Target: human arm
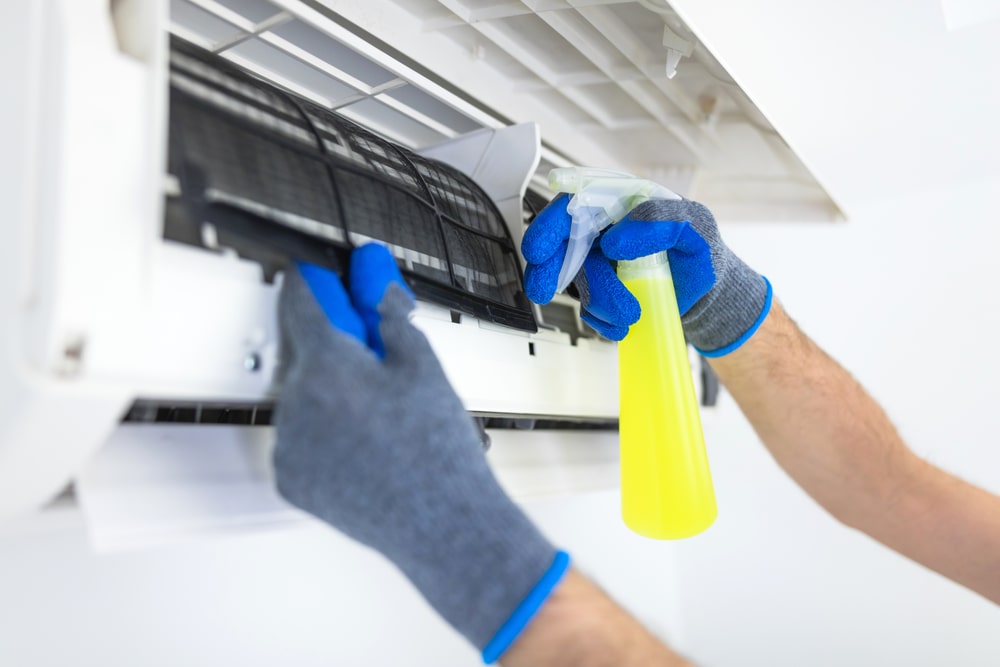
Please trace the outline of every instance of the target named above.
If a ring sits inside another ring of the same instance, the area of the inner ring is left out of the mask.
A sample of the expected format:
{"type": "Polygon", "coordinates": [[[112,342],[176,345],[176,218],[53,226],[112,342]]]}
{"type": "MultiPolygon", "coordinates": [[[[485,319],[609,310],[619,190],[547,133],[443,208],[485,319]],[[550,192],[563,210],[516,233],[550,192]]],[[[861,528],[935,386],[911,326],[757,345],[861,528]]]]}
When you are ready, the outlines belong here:
{"type": "Polygon", "coordinates": [[[308,264],[286,271],[280,302],[282,337],[282,391],[276,415],[277,437],[274,458],[278,489],[287,500],[384,555],[403,572],[440,615],[482,652],[487,663],[501,656],[505,665],[580,666],[651,664],[628,661],[637,647],[654,651],[656,641],[641,626],[577,573],[565,574],[569,556],[556,550],[500,488],[487,464],[476,429],[448,381],[426,338],[408,320],[414,303],[389,252],[372,244],[353,251],[347,290],[336,275],[308,264]]]}
{"type": "Polygon", "coordinates": [[[518,640],[513,644],[501,660],[503,667],[691,667],[691,663],[669,649],[619,606],[599,588],[575,570],[571,570],[518,640]]]}
{"type": "Polygon", "coordinates": [[[735,352],[709,361],[778,463],[798,484],[838,520],[865,533],[898,552],[1000,604],[1000,498],[927,463],[907,447],[883,411],[854,378],[804,334],[777,303],[754,336],[735,352]]]}

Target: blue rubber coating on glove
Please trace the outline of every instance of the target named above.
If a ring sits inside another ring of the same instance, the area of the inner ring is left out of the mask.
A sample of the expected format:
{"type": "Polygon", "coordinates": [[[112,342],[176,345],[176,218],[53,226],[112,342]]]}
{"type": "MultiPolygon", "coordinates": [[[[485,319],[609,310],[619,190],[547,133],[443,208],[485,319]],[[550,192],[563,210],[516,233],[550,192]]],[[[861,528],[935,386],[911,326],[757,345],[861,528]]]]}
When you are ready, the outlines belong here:
{"type": "MultiPolygon", "coordinates": [[[[536,264],[528,263],[525,269],[525,294],[532,302],[542,305],[549,303],[554,297],[563,260],[568,245],[567,241],[563,240],[556,252],[552,256],[536,264]]],[[[529,227],[529,231],[534,227],[534,223],[529,227]]],[[[529,232],[525,232],[526,240],[529,232]]]]}
{"type": "Polygon", "coordinates": [[[715,285],[716,277],[712,264],[710,246],[688,221],[673,222],[669,221],[652,222],[632,219],[627,215],[623,220],[609,229],[601,238],[601,249],[608,258],[614,260],[631,260],[667,250],[680,314],[683,315],[715,285]]]}
{"type": "Polygon", "coordinates": [[[493,638],[485,647],[482,652],[483,663],[490,664],[495,662],[517,638],[532,619],[550,595],[569,568],[570,558],[566,552],[558,550],[551,566],[525,598],[501,627],[493,638]]]}
{"type": "Polygon", "coordinates": [[[584,285],[577,281],[577,286],[581,293],[581,303],[588,314],[614,327],[628,327],[638,321],[641,311],[638,300],[630,293],[617,276],[614,268],[601,251],[600,247],[595,244],[585,260],[583,268],[586,280],[584,285]],[[585,289],[588,294],[582,294],[585,289]]]}
{"type": "Polygon", "coordinates": [[[385,358],[385,349],[380,332],[381,317],[378,308],[390,284],[399,284],[412,299],[413,295],[403,278],[395,260],[386,247],[376,243],[370,243],[355,249],[352,253],[349,275],[349,289],[352,302],[366,329],[366,342],[379,358],[385,358]]]}
{"type": "Polygon", "coordinates": [[[629,330],[629,326],[618,326],[610,324],[591,315],[584,310],[582,310],[580,315],[581,319],[606,339],[614,341],[620,341],[624,339],[629,330]]]}
{"type": "Polygon", "coordinates": [[[527,263],[525,271],[525,294],[532,302],[542,305],[549,303],[555,295],[559,276],[565,256],[572,224],[572,220],[566,208],[570,195],[562,193],[543,209],[530,224],[523,237],[521,247],[522,253],[527,263]]]}
{"type": "Polygon", "coordinates": [[[759,316],[749,329],[732,343],[716,350],[708,351],[702,350],[696,347],[695,348],[701,355],[707,358],[716,358],[721,357],[734,351],[740,347],[755,334],[766,318],[771,308],[773,300],[773,289],[771,284],[766,277],[761,276],[766,285],[766,294],[763,308],[759,316]]]}
{"type": "Polygon", "coordinates": [[[345,333],[366,345],[368,336],[365,324],[351,303],[340,279],[336,274],[324,268],[311,264],[299,262],[297,268],[328,321],[333,327],[345,333]]]}
{"type": "Polygon", "coordinates": [[[538,214],[528,227],[522,239],[522,253],[527,262],[531,264],[542,264],[554,256],[559,258],[560,265],[565,249],[557,254],[560,247],[565,245],[566,239],[569,238],[572,220],[566,208],[570,194],[561,193],[538,214]]]}

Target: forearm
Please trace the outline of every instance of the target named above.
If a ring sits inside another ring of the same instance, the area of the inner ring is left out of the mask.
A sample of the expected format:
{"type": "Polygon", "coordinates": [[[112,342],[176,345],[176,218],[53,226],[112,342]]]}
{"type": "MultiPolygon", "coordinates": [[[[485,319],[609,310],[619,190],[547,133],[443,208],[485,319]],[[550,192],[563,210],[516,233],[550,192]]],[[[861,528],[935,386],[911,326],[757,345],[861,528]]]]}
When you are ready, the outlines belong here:
{"type": "Polygon", "coordinates": [[[894,483],[913,462],[912,456],[883,412],[854,379],[801,332],[776,303],[755,336],[734,353],[709,361],[776,460],[804,489],[837,518],[852,524],[871,512],[871,507],[888,505],[896,493],[894,483]]]}
{"type": "Polygon", "coordinates": [[[800,331],[777,303],[757,333],[738,350],[711,363],[780,466],[837,519],[864,532],[901,553],[1000,603],[1000,499],[923,461],[907,448],[888,418],[861,386],[841,367],[800,331]]]}
{"type": "Polygon", "coordinates": [[[646,667],[691,667],[689,663],[664,645],[590,581],[571,569],[522,634],[500,659],[503,667],[646,667]]]}

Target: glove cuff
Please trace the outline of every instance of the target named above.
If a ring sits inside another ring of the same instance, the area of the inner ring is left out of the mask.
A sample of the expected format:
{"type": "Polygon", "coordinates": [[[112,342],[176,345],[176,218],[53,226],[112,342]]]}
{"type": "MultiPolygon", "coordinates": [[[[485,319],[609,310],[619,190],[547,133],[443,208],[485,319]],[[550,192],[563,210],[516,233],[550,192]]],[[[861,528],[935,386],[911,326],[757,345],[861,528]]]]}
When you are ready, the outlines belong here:
{"type": "Polygon", "coordinates": [[[482,651],[483,663],[491,664],[500,658],[505,651],[517,638],[534,617],[568,570],[571,558],[565,551],[558,551],[550,567],[496,633],[482,651]]]}
{"type": "Polygon", "coordinates": [[[769,311],[772,298],[772,289],[770,283],[730,252],[726,252],[725,271],[718,272],[717,284],[682,317],[684,331],[689,340],[702,355],[709,357],[723,356],[735,350],[751,337],[763,321],[769,311]]]}

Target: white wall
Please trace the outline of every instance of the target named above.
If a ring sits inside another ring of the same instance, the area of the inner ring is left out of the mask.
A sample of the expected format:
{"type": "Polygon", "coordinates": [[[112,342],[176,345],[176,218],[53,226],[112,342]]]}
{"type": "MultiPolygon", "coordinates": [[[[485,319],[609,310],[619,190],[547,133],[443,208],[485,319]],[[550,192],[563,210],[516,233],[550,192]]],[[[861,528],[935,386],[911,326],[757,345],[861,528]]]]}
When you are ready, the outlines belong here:
{"type": "MultiPolygon", "coordinates": [[[[380,557],[316,522],[274,531],[137,552],[98,556],[89,551],[80,514],[68,506],[0,529],[0,665],[15,667],[79,665],[99,667],[237,665],[244,667],[283,665],[297,666],[481,665],[479,655],[433,613],[399,573],[380,557]]],[[[644,541],[625,530],[618,519],[616,493],[532,503],[530,512],[552,539],[572,552],[577,565],[611,588],[647,624],[671,637],[673,589],[668,546],[644,541]]]]}

